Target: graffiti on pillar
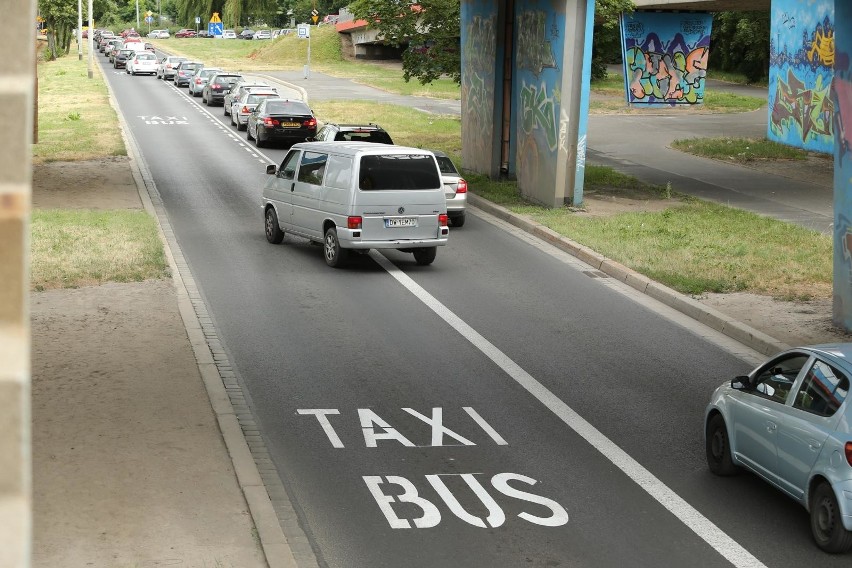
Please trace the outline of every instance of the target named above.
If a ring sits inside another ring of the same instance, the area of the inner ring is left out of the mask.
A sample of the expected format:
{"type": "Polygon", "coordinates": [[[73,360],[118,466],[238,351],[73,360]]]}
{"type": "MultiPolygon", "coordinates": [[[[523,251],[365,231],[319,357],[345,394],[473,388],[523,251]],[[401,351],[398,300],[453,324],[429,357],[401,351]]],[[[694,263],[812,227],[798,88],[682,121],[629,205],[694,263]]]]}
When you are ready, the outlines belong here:
{"type": "Polygon", "coordinates": [[[555,95],[548,96],[546,83],[542,82],[539,86],[523,84],[520,91],[521,111],[521,124],[523,132],[528,137],[532,135],[534,130],[540,130],[543,134],[547,147],[551,152],[557,149],[557,132],[555,95]]]}
{"type": "Polygon", "coordinates": [[[566,115],[561,107],[561,93],[562,73],[558,59],[563,51],[565,26],[565,14],[554,12],[551,3],[543,0],[532,0],[527,2],[515,4],[515,60],[516,64],[512,100],[513,111],[511,144],[513,157],[513,171],[517,176],[519,188],[524,195],[534,200],[551,195],[555,184],[557,154],[561,140],[567,144],[567,125],[563,128],[560,118],[566,115]]]}
{"type": "Polygon", "coordinates": [[[548,37],[554,35],[558,37],[558,27],[554,27],[548,32],[547,27],[547,14],[542,11],[527,11],[521,13],[517,25],[517,66],[531,71],[537,76],[546,68],[556,68],[556,63],[551,44],[548,37]]]}
{"type": "Polygon", "coordinates": [[[835,60],[835,43],[834,2],[823,0],[816,2],[809,0],[775,0],[771,19],[768,106],[768,137],[777,142],[818,152],[831,153],[833,146],[835,105],[830,96],[835,60]]]}
{"type": "Polygon", "coordinates": [[[467,2],[463,4],[462,17],[462,35],[463,39],[461,92],[462,112],[464,116],[462,138],[462,161],[464,168],[487,173],[491,167],[495,134],[494,116],[496,71],[496,17],[491,8],[482,3],[467,2]]]}
{"type": "MultiPolygon", "coordinates": [[[[840,33],[837,37],[833,58],[834,74],[832,81],[831,96],[835,110],[833,119],[834,137],[834,204],[833,305],[833,317],[834,323],[848,330],[852,330],[852,222],[852,140],[852,57],[852,34],[840,33]]],[[[835,22],[839,30],[852,30],[852,2],[836,2],[835,22]]]]}
{"type": "Polygon", "coordinates": [[[654,105],[695,105],[703,102],[707,66],[708,62],[712,16],[704,13],[646,13],[638,12],[622,18],[621,25],[627,102],[631,104],[654,105]]]}

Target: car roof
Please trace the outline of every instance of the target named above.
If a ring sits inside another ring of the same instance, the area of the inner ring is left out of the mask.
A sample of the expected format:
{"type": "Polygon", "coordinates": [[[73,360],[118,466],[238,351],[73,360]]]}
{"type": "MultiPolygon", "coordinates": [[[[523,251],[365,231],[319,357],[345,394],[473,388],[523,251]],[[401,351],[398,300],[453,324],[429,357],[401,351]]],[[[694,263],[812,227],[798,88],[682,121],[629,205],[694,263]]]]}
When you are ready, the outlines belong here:
{"type": "Polygon", "coordinates": [[[316,152],[317,151],[336,153],[342,153],[350,155],[399,155],[406,154],[429,155],[433,153],[429,150],[418,148],[403,146],[380,144],[370,142],[338,141],[323,141],[319,142],[303,142],[293,145],[294,149],[301,148],[316,152]]]}
{"type": "Polygon", "coordinates": [[[329,126],[334,126],[341,129],[347,128],[348,129],[355,129],[378,130],[384,130],[381,126],[372,123],[364,124],[349,123],[349,124],[328,123],[329,126]]]}

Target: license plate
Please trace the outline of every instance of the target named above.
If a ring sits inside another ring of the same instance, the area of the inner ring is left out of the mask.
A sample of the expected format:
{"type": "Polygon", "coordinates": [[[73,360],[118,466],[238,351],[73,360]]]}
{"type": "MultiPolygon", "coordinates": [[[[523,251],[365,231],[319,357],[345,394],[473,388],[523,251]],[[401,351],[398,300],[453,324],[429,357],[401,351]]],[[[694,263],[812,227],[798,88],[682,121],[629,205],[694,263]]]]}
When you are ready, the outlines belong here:
{"type": "Polygon", "coordinates": [[[301,126],[301,124],[296,122],[282,122],[281,125],[282,127],[293,128],[297,128],[301,126]]]}
{"type": "Polygon", "coordinates": [[[407,218],[385,218],[385,228],[403,227],[417,227],[417,218],[409,217],[407,218]]]}

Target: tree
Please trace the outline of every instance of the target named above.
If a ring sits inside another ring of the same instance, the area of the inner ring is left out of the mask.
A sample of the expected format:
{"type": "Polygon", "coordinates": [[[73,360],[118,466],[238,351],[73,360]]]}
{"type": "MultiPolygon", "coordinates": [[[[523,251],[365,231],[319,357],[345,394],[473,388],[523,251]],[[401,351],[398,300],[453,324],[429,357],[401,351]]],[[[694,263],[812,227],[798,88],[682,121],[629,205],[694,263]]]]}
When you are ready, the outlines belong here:
{"type": "Polygon", "coordinates": [[[460,48],[460,0],[425,0],[416,4],[401,0],[356,0],[349,5],[349,9],[356,18],[365,20],[378,29],[382,40],[397,47],[408,46],[403,52],[403,76],[407,82],[414,76],[423,84],[429,83],[445,74],[460,82],[461,69],[460,48]]]}
{"type": "Polygon", "coordinates": [[[47,55],[50,60],[54,60],[58,57],[69,52],[74,29],[76,28],[78,12],[76,0],[39,0],[38,4],[40,16],[44,18],[47,29],[48,48],[47,55]]]}
{"type": "Polygon", "coordinates": [[[712,67],[720,70],[744,74],[749,81],[754,82],[764,80],[768,77],[770,50],[770,12],[719,12],[714,15],[713,26],[711,34],[711,51],[709,60],[712,67]]]}
{"type": "MultiPolygon", "coordinates": [[[[398,47],[407,46],[403,53],[403,76],[407,82],[414,76],[423,84],[429,83],[445,74],[460,82],[460,0],[426,0],[413,4],[405,0],[355,0],[348,7],[355,17],[369,22],[381,32],[381,37],[385,42],[398,47]]],[[[596,21],[602,33],[609,32],[606,39],[611,42],[613,32],[618,35],[618,16],[623,11],[632,11],[635,7],[632,0],[596,0],[596,21]]],[[[605,74],[605,62],[601,61],[596,67],[605,74]]],[[[606,51],[599,56],[605,57],[606,51]]]]}
{"type": "Polygon", "coordinates": [[[635,9],[635,5],[632,0],[596,0],[595,19],[593,38],[591,69],[591,80],[605,79],[607,75],[606,65],[615,61],[619,61],[621,57],[621,41],[619,21],[621,13],[632,13],[635,9]]]}

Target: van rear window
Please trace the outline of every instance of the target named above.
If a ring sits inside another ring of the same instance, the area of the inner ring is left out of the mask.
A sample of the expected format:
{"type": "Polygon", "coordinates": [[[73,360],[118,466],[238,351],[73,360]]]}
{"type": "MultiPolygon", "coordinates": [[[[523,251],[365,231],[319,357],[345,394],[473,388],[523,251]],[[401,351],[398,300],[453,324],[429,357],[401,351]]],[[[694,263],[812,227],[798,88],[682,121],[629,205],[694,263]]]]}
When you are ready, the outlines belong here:
{"type": "Polygon", "coordinates": [[[362,156],[360,163],[359,188],[366,191],[377,190],[424,190],[441,188],[442,184],[436,164],[432,156],[419,154],[393,154],[391,155],[376,155],[362,156]]]}

